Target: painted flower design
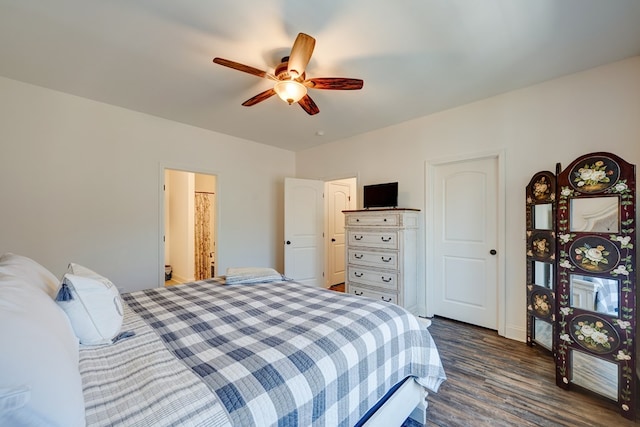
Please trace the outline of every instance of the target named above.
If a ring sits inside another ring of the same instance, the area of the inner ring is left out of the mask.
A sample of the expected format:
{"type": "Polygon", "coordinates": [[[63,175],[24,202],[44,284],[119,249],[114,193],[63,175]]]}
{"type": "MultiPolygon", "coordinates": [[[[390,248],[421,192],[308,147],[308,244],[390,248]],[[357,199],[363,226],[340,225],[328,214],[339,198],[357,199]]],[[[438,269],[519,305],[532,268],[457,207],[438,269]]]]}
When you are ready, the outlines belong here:
{"type": "Polygon", "coordinates": [[[568,197],[572,195],[573,191],[571,188],[567,187],[562,187],[561,192],[561,196],[566,197],[568,197]]]}
{"type": "Polygon", "coordinates": [[[592,246],[587,243],[580,247],[575,249],[576,254],[575,259],[583,265],[590,265],[597,268],[599,264],[608,264],[608,261],[606,257],[611,253],[605,250],[605,247],[601,245],[592,246]]]}
{"type": "Polygon", "coordinates": [[[609,183],[610,179],[609,176],[613,174],[613,171],[607,171],[606,166],[603,161],[597,161],[590,165],[586,164],[575,173],[576,175],[574,181],[578,187],[590,186],[609,183]]]}
{"type": "Polygon", "coordinates": [[[572,342],[569,334],[561,334],[559,338],[567,343],[571,343],[572,342]]]}
{"type": "Polygon", "coordinates": [[[569,260],[565,259],[561,261],[559,265],[564,268],[571,269],[573,269],[573,266],[569,260]]]}
{"type": "Polygon", "coordinates": [[[631,360],[631,357],[626,350],[619,350],[617,354],[613,357],[616,359],[622,361],[626,361],[631,360]]]}
{"type": "Polygon", "coordinates": [[[625,321],[620,319],[616,319],[616,322],[621,329],[626,329],[630,328],[630,323],[629,321],[625,321]]]}
{"type": "Polygon", "coordinates": [[[604,324],[600,321],[596,321],[591,323],[587,322],[578,322],[575,326],[575,336],[579,341],[583,341],[586,345],[593,347],[601,347],[605,349],[610,349],[613,338],[608,336],[608,331],[604,328],[604,324]]]}
{"type": "Polygon", "coordinates": [[[615,275],[623,275],[627,276],[629,275],[629,271],[627,269],[625,265],[620,265],[618,266],[611,272],[615,275]]]}
{"type": "Polygon", "coordinates": [[[565,244],[569,242],[570,241],[572,236],[568,233],[563,233],[565,234],[559,234],[558,237],[560,239],[561,243],[565,244]]]}
{"type": "Polygon", "coordinates": [[[546,194],[550,191],[550,187],[548,182],[547,181],[546,177],[542,176],[539,181],[535,182],[533,186],[533,192],[534,196],[538,199],[544,198],[546,194]]]}
{"type": "Polygon", "coordinates": [[[562,307],[561,306],[560,311],[564,316],[571,314],[572,310],[570,307],[562,307]]]}
{"type": "Polygon", "coordinates": [[[550,303],[549,303],[547,295],[534,295],[533,308],[538,314],[547,316],[550,313],[551,307],[550,303]]]}
{"type": "Polygon", "coordinates": [[[619,193],[623,193],[627,191],[628,191],[628,186],[626,183],[626,181],[621,181],[617,183],[616,183],[613,188],[614,191],[619,193]]]}
{"type": "Polygon", "coordinates": [[[615,240],[621,243],[621,247],[624,248],[632,248],[632,246],[630,246],[631,237],[629,236],[616,236],[615,240]]]}
{"type": "Polygon", "coordinates": [[[545,256],[549,251],[549,244],[546,238],[539,238],[541,239],[537,239],[532,242],[533,249],[539,257],[540,256],[545,256]]]}

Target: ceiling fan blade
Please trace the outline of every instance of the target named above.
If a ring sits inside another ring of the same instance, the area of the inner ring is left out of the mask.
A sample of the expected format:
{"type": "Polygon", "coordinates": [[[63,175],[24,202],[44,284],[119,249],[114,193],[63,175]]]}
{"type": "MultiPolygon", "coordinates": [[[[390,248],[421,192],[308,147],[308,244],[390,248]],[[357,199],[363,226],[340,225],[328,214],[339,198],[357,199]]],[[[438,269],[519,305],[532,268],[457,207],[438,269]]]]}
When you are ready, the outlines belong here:
{"type": "Polygon", "coordinates": [[[273,80],[277,80],[276,77],[270,74],[265,71],[229,60],[217,57],[213,59],[214,63],[254,75],[258,77],[271,79],[273,80]]]}
{"type": "Polygon", "coordinates": [[[303,98],[298,101],[298,102],[303,109],[310,115],[314,115],[319,113],[319,109],[313,100],[307,95],[306,94],[303,98]]]}
{"type": "Polygon", "coordinates": [[[272,88],[258,94],[255,96],[242,103],[243,106],[252,106],[267,99],[272,96],[276,94],[276,93],[273,88],[272,88]]]}
{"type": "Polygon", "coordinates": [[[293,80],[302,76],[314,50],[315,42],[315,38],[303,33],[299,33],[293,45],[288,62],[288,72],[293,80]]]}
{"type": "Polygon", "coordinates": [[[310,88],[316,89],[337,90],[357,90],[362,89],[364,81],[360,79],[344,78],[312,78],[305,81],[304,85],[310,88]]]}

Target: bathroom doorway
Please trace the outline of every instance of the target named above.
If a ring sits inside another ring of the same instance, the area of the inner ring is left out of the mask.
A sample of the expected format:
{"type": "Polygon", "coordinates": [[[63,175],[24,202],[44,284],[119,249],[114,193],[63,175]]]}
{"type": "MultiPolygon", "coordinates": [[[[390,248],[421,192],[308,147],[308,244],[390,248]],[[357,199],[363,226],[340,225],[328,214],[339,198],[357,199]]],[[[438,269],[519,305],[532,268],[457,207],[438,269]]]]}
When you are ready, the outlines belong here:
{"type": "Polygon", "coordinates": [[[170,169],[164,169],[164,247],[165,285],[171,285],[205,279],[216,276],[217,247],[216,240],[217,180],[215,175],[170,169]]]}

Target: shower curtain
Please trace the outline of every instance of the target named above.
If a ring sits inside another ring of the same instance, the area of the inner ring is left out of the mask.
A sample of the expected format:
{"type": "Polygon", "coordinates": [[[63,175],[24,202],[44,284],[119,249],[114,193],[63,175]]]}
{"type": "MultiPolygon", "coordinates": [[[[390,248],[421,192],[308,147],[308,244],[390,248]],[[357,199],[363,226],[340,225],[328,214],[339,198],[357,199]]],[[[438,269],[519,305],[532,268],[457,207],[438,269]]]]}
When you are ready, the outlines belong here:
{"type": "Polygon", "coordinates": [[[209,258],[211,241],[210,236],[210,195],[206,193],[195,193],[195,280],[203,280],[211,277],[210,260],[209,258]]]}

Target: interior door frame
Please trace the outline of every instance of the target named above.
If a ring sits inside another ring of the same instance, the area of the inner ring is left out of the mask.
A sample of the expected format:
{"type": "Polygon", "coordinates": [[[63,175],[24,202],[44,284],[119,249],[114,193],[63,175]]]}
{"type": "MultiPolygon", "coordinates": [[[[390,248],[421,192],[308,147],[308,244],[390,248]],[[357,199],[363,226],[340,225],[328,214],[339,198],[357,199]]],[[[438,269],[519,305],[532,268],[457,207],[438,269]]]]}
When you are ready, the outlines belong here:
{"type": "Polygon", "coordinates": [[[434,313],[434,278],[435,252],[433,235],[435,229],[434,216],[435,210],[434,189],[435,181],[434,177],[436,167],[450,163],[478,160],[490,158],[497,159],[498,166],[497,175],[497,258],[497,316],[498,334],[506,337],[506,258],[504,253],[506,248],[506,190],[505,167],[505,151],[501,149],[433,159],[425,161],[425,270],[424,275],[426,284],[425,303],[427,317],[433,317],[434,313]]]}
{"type": "Polygon", "coordinates": [[[158,167],[158,242],[158,280],[157,287],[164,287],[165,281],[164,271],[165,249],[165,185],[165,170],[169,169],[197,174],[213,175],[216,176],[216,195],[215,212],[216,222],[214,225],[216,240],[216,248],[214,261],[217,269],[219,265],[218,260],[220,248],[219,235],[220,224],[222,220],[220,215],[221,183],[222,178],[220,173],[209,169],[195,167],[192,165],[187,165],[169,162],[159,162],[158,167]]]}
{"type": "Polygon", "coordinates": [[[356,209],[359,198],[357,193],[358,191],[358,180],[356,175],[346,177],[331,179],[324,179],[325,191],[325,199],[324,203],[325,215],[324,222],[325,246],[324,250],[325,254],[324,261],[324,287],[327,288],[331,287],[329,279],[330,263],[329,259],[331,243],[329,239],[329,217],[330,213],[329,208],[328,193],[327,188],[330,183],[336,181],[349,181],[350,188],[353,192],[350,196],[349,205],[349,209],[356,209]]]}

